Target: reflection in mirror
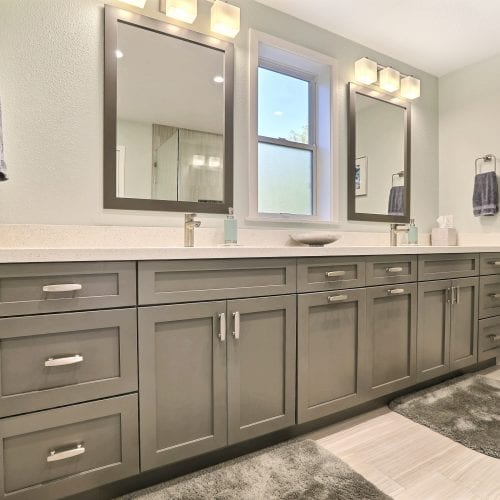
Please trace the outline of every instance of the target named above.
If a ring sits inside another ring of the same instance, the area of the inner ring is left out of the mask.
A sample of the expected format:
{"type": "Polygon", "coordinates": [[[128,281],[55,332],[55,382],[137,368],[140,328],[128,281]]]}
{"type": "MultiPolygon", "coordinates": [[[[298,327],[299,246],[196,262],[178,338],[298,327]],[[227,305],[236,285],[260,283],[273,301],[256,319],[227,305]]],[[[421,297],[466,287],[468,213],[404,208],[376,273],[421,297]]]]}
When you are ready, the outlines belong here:
{"type": "Polygon", "coordinates": [[[374,94],[367,90],[351,84],[350,105],[350,150],[349,167],[351,171],[352,183],[349,194],[349,218],[356,220],[390,221],[409,219],[409,136],[409,108],[399,100],[374,94]]]}
{"type": "Polygon", "coordinates": [[[117,197],[198,202],[223,202],[223,173],[224,57],[222,52],[206,47],[123,23],[118,23],[117,42],[120,57],[117,62],[117,197]]]}

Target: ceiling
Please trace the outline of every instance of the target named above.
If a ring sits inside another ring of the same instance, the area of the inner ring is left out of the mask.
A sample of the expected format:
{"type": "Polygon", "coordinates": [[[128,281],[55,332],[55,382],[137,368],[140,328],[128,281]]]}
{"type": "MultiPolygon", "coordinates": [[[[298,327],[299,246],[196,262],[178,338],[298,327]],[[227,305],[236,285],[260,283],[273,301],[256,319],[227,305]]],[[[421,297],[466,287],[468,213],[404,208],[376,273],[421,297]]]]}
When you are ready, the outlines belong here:
{"type": "Polygon", "coordinates": [[[437,76],[441,76],[463,67],[486,59],[500,52],[500,0],[258,0],[259,2],[352,40],[437,76]]]}

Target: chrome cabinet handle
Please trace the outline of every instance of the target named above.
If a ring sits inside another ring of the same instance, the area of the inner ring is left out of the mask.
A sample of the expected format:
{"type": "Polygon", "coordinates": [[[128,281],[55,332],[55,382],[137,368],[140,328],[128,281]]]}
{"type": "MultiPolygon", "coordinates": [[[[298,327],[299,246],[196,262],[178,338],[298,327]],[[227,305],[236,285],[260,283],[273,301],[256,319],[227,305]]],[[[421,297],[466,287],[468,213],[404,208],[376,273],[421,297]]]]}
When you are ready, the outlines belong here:
{"type": "Polygon", "coordinates": [[[493,342],[495,342],[500,341],[500,336],[498,333],[497,335],[491,334],[493,335],[488,335],[488,338],[493,342]]]}
{"type": "Polygon", "coordinates": [[[82,289],[82,285],[80,284],[55,284],[53,285],[46,285],[42,287],[42,291],[48,293],[54,293],[71,292],[78,291],[82,289]]]}
{"type": "Polygon", "coordinates": [[[452,304],[452,288],[450,287],[446,289],[446,301],[448,304],[452,304]]]}
{"type": "Polygon", "coordinates": [[[342,295],[328,296],[327,300],[331,303],[344,301],[348,299],[348,295],[346,294],[340,294],[342,295]]]}
{"type": "Polygon", "coordinates": [[[387,293],[391,295],[398,295],[406,293],[404,288],[394,288],[396,289],[391,289],[387,290],[387,293]]]}
{"type": "Polygon", "coordinates": [[[326,272],[326,277],[341,277],[346,275],[346,271],[329,271],[331,272],[326,272]]]}
{"type": "Polygon", "coordinates": [[[454,287],[455,293],[455,304],[459,304],[460,302],[460,287],[454,287]]]}
{"type": "Polygon", "coordinates": [[[46,459],[48,463],[68,459],[80,455],[84,454],[86,450],[82,444],[78,444],[76,448],[71,449],[58,452],[55,450],[50,451],[50,452],[46,459]]]}
{"type": "Polygon", "coordinates": [[[499,266],[500,266],[500,261],[493,261],[489,262],[490,265],[499,266]]]}
{"type": "Polygon", "coordinates": [[[239,340],[240,336],[240,313],[238,312],[234,312],[233,315],[234,324],[234,328],[233,335],[236,340],[239,340]]]}
{"type": "Polygon", "coordinates": [[[389,273],[398,273],[403,271],[403,268],[401,267],[388,267],[390,268],[386,268],[386,272],[389,273]]]}
{"type": "Polygon", "coordinates": [[[226,340],[226,320],[225,313],[219,313],[218,316],[220,323],[220,328],[218,336],[221,342],[225,342],[226,340]]]}
{"type": "Polygon", "coordinates": [[[48,358],[45,362],[45,367],[53,367],[71,365],[83,362],[84,359],[82,355],[76,354],[72,356],[56,357],[52,357],[48,358]]]}
{"type": "Polygon", "coordinates": [[[500,293],[492,293],[488,295],[490,296],[488,297],[494,298],[492,299],[496,299],[500,298],[500,293]]]}

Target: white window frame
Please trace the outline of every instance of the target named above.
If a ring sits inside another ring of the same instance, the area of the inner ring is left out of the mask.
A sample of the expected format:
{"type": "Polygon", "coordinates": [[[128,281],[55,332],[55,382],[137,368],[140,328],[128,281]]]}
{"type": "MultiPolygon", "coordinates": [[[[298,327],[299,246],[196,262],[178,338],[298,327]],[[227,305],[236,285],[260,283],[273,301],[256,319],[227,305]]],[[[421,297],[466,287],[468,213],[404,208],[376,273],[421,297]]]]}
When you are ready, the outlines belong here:
{"type": "Polygon", "coordinates": [[[337,61],[330,57],[255,30],[250,30],[249,108],[249,210],[247,221],[323,223],[333,224],[338,223],[340,201],[338,158],[339,154],[337,98],[337,61]],[[301,149],[313,148],[313,198],[312,215],[272,214],[258,212],[258,143],[263,142],[293,147],[297,144],[283,139],[263,138],[258,136],[258,70],[259,66],[310,82],[310,145],[299,144],[301,149]],[[285,56],[279,60],[261,55],[262,45],[285,56]]]}

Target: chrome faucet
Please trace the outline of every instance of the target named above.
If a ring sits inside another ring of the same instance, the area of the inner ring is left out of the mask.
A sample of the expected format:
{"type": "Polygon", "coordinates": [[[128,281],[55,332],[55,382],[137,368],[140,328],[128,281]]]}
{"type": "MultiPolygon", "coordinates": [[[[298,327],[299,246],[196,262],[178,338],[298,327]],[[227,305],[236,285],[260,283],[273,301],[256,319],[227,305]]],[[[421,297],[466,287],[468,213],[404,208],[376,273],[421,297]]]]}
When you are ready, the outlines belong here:
{"type": "Polygon", "coordinates": [[[397,246],[398,244],[398,233],[400,232],[404,232],[408,233],[409,229],[406,225],[407,224],[397,223],[391,223],[390,226],[390,245],[393,246],[397,246]]]}
{"type": "Polygon", "coordinates": [[[194,247],[194,229],[200,227],[201,222],[193,219],[198,215],[194,213],[185,213],[184,234],[184,247],[194,247]]]}

